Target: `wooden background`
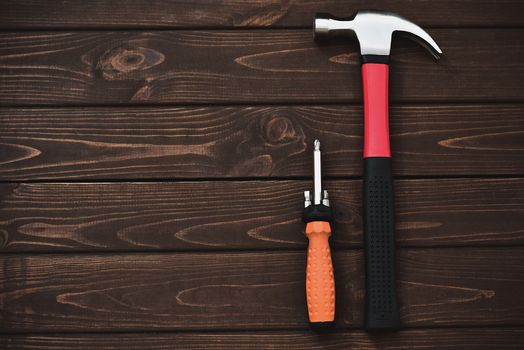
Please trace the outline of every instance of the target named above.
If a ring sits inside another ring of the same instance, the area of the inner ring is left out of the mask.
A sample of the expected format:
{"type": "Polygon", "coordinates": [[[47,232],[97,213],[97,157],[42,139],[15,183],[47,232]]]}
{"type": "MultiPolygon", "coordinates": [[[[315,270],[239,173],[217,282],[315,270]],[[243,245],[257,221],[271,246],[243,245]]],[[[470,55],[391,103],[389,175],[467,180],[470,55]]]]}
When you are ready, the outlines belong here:
{"type": "Polygon", "coordinates": [[[106,1],[54,1],[0,1],[0,279],[0,349],[238,349],[350,349],[515,349],[524,344],[524,2],[520,0],[490,1],[419,0],[235,1],[106,1]],[[445,52],[438,64],[418,45],[400,37],[394,41],[391,65],[391,126],[394,163],[398,252],[398,276],[402,332],[370,335],[362,331],[364,290],[361,205],[362,97],[357,43],[338,41],[318,47],[311,38],[312,17],[316,11],[346,16],[361,8],[378,8],[398,12],[426,28],[445,52]],[[325,186],[330,191],[336,218],[334,234],[337,299],[337,328],[332,334],[316,335],[308,330],[304,290],[306,240],[301,221],[302,191],[311,187],[312,166],[311,143],[317,136],[323,143],[325,186]]]}

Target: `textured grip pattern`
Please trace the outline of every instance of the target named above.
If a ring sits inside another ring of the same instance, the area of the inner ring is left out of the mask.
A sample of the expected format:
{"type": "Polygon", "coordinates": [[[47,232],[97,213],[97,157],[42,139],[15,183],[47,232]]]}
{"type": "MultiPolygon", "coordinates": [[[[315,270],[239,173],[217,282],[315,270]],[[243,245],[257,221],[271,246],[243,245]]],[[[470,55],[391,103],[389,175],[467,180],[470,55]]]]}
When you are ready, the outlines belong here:
{"type": "Polygon", "coordinates": [[[364,218],[366,258],[366,269],[367,275],[366,284],[367,290],[366,297],[366,329],[399,329],[399,314],[395,283],[395,244],[393,198],[393,192],[390,162],[390,158],[365,158],[364,198],[364,218]]]}
{"type": "Polygon", "coordinates": [[[309,318],[310,322],[314,323],[321,322],[333,322],[335,314],[335,288],[333,268],[329,243],[329,238],[331,234],[330,225],[328,222],[318,221],[308,222],[306,228],[306,234],[309,239],[306,276],[306,290],[309,318]]]}

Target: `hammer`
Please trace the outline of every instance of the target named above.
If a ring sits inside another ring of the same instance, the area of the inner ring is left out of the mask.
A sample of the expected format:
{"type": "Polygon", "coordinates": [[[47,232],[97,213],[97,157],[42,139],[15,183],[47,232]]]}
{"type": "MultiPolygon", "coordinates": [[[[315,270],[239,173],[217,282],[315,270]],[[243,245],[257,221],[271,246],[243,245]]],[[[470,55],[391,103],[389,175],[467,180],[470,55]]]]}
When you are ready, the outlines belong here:
{"type": "Polygon", "coordinates": [[[359,11],[350,18],[336,18],[326,14],[316,14],[314,25],[315,39],[322,39],[334,36],[356,36],[360,46],[362,61],[362,69],[364,104],[364,154],[363,215],[365,250],[366,280],[365,326],[369,330],[394,330],[400,327],[399,309],[395,284],[395,245],[393,195],[388,113],[388,79],[389,57],[393,32],[406,34],[426,48],[438,60],[442,51],[428,33],[412,22],[396,14],[377,11],[359,11]]]}

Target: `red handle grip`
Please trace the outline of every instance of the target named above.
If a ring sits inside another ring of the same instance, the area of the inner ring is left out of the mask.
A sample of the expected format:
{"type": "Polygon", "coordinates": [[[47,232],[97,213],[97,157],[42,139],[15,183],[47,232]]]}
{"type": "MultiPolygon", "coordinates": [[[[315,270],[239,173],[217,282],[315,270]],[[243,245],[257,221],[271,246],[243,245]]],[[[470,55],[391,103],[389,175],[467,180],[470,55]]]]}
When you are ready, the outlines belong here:
{"type": "Polygon", "coordinates": [[[388,65],[379,63],[364,63],[362,68],[364,103],[364,158],[371,157],[390,157],[389,125],[388,114],[388,65]]]}

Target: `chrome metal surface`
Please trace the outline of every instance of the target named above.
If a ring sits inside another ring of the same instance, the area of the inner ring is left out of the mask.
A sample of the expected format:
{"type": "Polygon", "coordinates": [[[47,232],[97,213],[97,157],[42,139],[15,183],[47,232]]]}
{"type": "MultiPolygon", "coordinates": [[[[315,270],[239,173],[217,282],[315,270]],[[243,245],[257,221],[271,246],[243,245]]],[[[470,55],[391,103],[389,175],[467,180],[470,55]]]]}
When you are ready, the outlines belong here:
{"type": "Polygon", "coordinates": [[[320,143],[317,138],[314,142],[314,189],[313,200],[315,205],[319,205],[322,199],[321,176],[321,160],[320,143]]]}
{"type": "Polygon", "coordinates": [[[408,34],[410,38],[422,44],[438,60],[442,52],[440,48],[427,32],[414,23],[398,15],[392,13],[377,11],[366,10],[357,12],[355,16],[351,19],[338,19],[325,14],[320,14],[315,17],[314,30],[315,38],[320,39],[324,37],[335,36],[339,36],[356,35],[360,45],[361,55],[390,55],[392,36],[393,32],[398,32],[408,34]]]}
{"type": "Polygon", "coordinates": [[[324,189],[323,194],[322,204],[328,207],[330,206],[328,191],[324,189]]]}
{"type": "Polygon", "coordinates": [[[311,198],[310,191],[304,191],[304,196],[305,200],[304,202],[304,206],[307,207],[311,205],[311,198]]]}

